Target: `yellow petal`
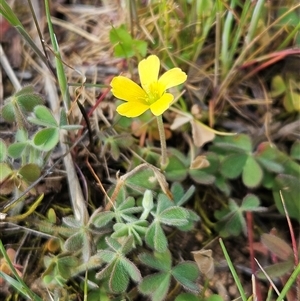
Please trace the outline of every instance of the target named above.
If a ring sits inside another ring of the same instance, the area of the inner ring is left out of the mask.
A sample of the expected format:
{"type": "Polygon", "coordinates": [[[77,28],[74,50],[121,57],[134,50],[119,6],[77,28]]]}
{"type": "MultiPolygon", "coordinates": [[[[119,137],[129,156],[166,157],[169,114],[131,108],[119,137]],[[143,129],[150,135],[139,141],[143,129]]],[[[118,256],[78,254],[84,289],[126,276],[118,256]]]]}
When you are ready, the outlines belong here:
{"type": "Polygon", "coordinates": [[[181,84],[186,81],[187,77],[186,73],[184,72],[179,68],[173,68],[164,73],[159,79],[158,82],[166,88],[164,89],[167,89],[178,85],[181,84]]]}
{"type": "Polygon", "coordinates": [[[123,76],[116,76],[118,77],[114,77],[110,84],[112,88],[111,93],[117,98],[127,101],[140,101],[141,99],[145,99],[145,92],[141,87],[131,80],[123,76]]]}
{"type": "Polygon", "coordinates": [[[152,113],[156,116],[158,116],[162,114],[168,109],[174,98],[172,94],[168,93],[165,93],[161,98],[149,106],[152,113]]]}
{"type": "Polygon", "coordinates": [[[116,110],[120,115],[133,118],[133,117],[137,117],[139,116],[149,109],[149,105],[139,102],[130,101],[122,104],[118,106],[116,110]]]}
{"type": "Polygon", "coordinates": [[[160,61],[158,57],[154,55],[150,55],[150,56],[145,59],[144,59],[139,63],[138,68],[140,79],[141,85],[146,92],[148,93],[149,87],[151,84],[157,82],[160,66],[160,61]]]}

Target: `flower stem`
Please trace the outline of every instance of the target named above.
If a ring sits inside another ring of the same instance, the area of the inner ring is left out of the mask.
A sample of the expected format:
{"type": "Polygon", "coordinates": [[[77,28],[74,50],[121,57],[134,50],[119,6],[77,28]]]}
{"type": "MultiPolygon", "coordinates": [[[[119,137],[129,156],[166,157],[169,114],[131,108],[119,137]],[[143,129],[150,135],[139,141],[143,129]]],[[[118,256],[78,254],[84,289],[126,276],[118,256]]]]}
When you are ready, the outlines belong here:
{"type": "Polygon", "coordinates": [[[165,169],[168,163],[167,153],[167,149],[166,142],[164,126],[163,122],[162,115],[158,115],[160,116],[157,116],[157,123],[159,132],[161,147],[161,169],[165,169]]]}

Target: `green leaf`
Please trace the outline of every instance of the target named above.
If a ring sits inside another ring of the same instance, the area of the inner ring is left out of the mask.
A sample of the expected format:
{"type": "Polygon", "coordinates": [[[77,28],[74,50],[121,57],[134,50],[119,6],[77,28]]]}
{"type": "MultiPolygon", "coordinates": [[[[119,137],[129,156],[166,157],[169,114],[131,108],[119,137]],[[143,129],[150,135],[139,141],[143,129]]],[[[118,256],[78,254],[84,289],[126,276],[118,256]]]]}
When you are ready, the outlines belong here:
{"type": "Polygon", "coordinates": [[[229,235],[231,235],[235,236],[239,235],[242,230],[246,235],[246,231],[247,232],[245,219],[240,208],[233,199],[229,199],[228,204],[229,202],[229,212],[228,209],[223,211],[216,211],[215,214],[216,218],[220,220],[217,222],[216,227],[217,230],[221,236],[226,237],[229,235]]]}
{"type": "Polygon", "coordinates": [[[148,229],[146,233],[145,240],[148,245],[155,250],[159,252],[164,252],[167,248],[168,244],[167,239],[162,228],[161,227],[159,222],[153,222],[148,229]]]}
{"type": "Polygon", "coordinates": [[[252,142],[249,136],[245,134],[238,134],[240,135],[230,136],[220,137],[216,137],[215,142],[211,149],[214,149],[216,145],[222,154],[224,154],[224,150],[232,152],[232,151],[239,152],[246,152],[248,153],[252,151],[252,142]]]}
{"type": "Polygon", "coordinates": [[[153,216],[157,216],[162,212],[168,208],[173,207],[174,203],[164,194],[161,193],[158,195],[157,202],[156,212],[151,212],[153,216]]]}
{"type": "Polygon", "coordinates": [[[28,143],[24,142],[16,142],[10,145],[9,145],[8,149],[8,153],[11,158],[16,159],[21,157],[23,153],[23,152],[28,145],[28,143]]]}
{"type": "Polygon", "coordinates": [[[271,81],[271,94],[274,98],[279,96],[283,94],[286,90],[286,85],[282,77],[283,76],[277,75],[273,77],[271,81]]]}
{"type": "Polygon", "coordinates": [[[300,160],[300,140],[296,140],[293,144],[291,148],[290,154],[293,159],[300,160]]]}
{"type": "Polygon", "coordinates": [[[63,107],[60,112],[59,126],[61,127],[66,126],[68,126],[68,121],[65,109],[63,107]]]}
{"type": "MultiPolygon", "coordinates": [[[[171,187],[171,191],[175,202],[176,202],[176,205],[180,206],[179,205],[181,204],[178,204],[177,201],[181,199],[184,195],[184,189],[180,182],[174,182],[171,187]]],[[[195,186],[190,186],[193,187],[195,186]]]]}
{"type": "Polygon", "coordinates": [[[188,173],[188,169],[186,165],[176,156],[173,155],[169,157],[169,162],[165,170],[165,174],[167,179],[171,181],[182,181],[187,177],[188,173]]]}
{"type": "Polygon", "coordinates": [[[196,281],[199,276],[199,270],[196,264],[192,262],[183,262],[181,263],[180,263],[172,269],[172,274],[175,279],[186,289],[190,291],[192,291],[196,293],[199,292],[199,286],[196,282],[196,281]]]}
{"type": "Polygon", "coordinates": [[[105,240],[107,244],[108,244],[110,248],[117,252],[118,251],[122,249],[122,247],[121,243],[117,240],[111,237],[107,236],[106,238],[105,236],[105,240]]]}
{"type": "Polygon", "coordinates": [[[153,199],[153,194],[151,190],[146,190],[144,193],[142,203],[143,208],[150,211],[151,210],[152,210],[154,206],[153,199]]]}
{"type": "Polygon", "coordinates": [[[116,256],[116,253],[112,251],[108,250],[100,250],[98,254],[99,254],[100,259],[107,263],[110,263],[114,261],[116,256]]]}
{"type": "Polygon", "coordinates": [[[150,275],[144,277],[138,288],[141,293],[145,295],[150,295],[152,300],[159,301],[160,301],[164,300],[168,292],[170,284],[171,276],[169,273],[159,273],[150,275]]]}
{"type": "Polygon", "coordinates": [[[143,40],[133,40],[132,46],[135,52],[135,53],[139,53],[142,57],[145,57],[147,53],[147,42],[146,42],[143,40]]]}
{"type": "Polygon", "coordinates": [[[78,220],[72,216],[66,216],[68,217],[63,217],[62,219],[64,224],[68,226],[68,227],[75,228],[80,228],[82,225],[81,221],[78,220]]]}
{"type": "Polygon", "coordinates": [[[19,142],[28,142],[28,133],[25,129],[21,128],[22,129],[18,129],[15,136],[15,140],[19,142]]]}
{"type": "Polygon", "coordinates": [[[7,156],[7,148],[5,143],[3,139],[0,139],[0,162],[2,162],[6,160],[7,156]]]}
{"type": "Polygon", "coordinates": [[[225,194],[225,196],[230,196],[231,190],[231,186],[230,186],[225,178],[221,176],[218,176],[215,181],[215,183],[214,183],[217,188],[225,194]]]}
{"type": "Polygon", "coordinates": [[[160,271],[169,272],[171,269],[172,263],[172,259],[171,254],[169,250],[166,251],[161,253],[159,252],[154,252],[154,255],[147,253],[143,253],[138,256],[140,261],[144,264],[152,268],[156,269],[160,271]]]}
{"type": "Polygon", "coordinates": [[[83,233],[81,232],[77,232],[79,233],[76,233],[70,237],[65,241],[64,246],[67,251],[73,252],[77,252],[77,251],[82,249],[83,245],[83,233]]]}
{"type": "Polygon", "coordinates": [[[2,107],[1,111],[2,115],[5,120],[9,122],[13,122],[16,121],[15,110],[14,111],[14,106],[11,102],[6,104],[2,107]]]}
{"type": "Polygon", "coordinates": [[[154,190],[157,186],[158,182],[156,177],[153,171],[149,169],[144,169],[134,174],[126,179],[125,185],[130,188],[136,191],[140,192],[144,192],[145,189],[154,190]]]}
{"type": "Polygon", "coordinates": [[[119,26],[121,27],[116,28],[112,28],[109,35],[110,41],[114,46],[114,55],[117,57],[129,58],[133,56],[134,55],[134,51],[132,47],[132,42],[133,40],[131,36],[128,32],[124,25],[119,26]]]}
{"type": "Polygon", "coordinates": [[[34,89],[33,86],[29,85],[27,86],[22,87],[19,91],[18,91],[13,95],[16,96],[16,97],[25,95],[34,93],[34,89]]]}
{"type": "Polygon", "coordinates": [[[197,183],[205,185],[209,185],[214,183],[215,179],[215,176],[213,175],[207,174],[204,170],[198,169],[191,169],[190,171],[189,169],[189,174],[193,180],[197,183]]]}
{"type": "Polygon", "coordinates": [[[282,16],[284,17],[277,20],[279,20],[278,24],[281,26],[286,26],[284,27],[290,26],[295,27],[299,26],[299,12],[295,10],[289,10],[291,9],[287,6],[283,7],[280,7],[278,10],[278,16],[282,16]]]}
{"type": "Polygon", "coordinates": [[[28,120],[39,125],[43,125],[49,127],[53,127],[57,128],[58,126],[57,122],[52,113],[48,108],[42,105],[39,105],[34,108],[34,112],[36,119],[34,118],[28,118],[28,120]]]}
{"type": "Polygon", "coordinates": [[[172,184],[171,191],[173,195],[174,201],[174,202],[177,206],[181,206],[187,202],[192,196],[194,194],[195,190],[196,189],[194,185],[190,186],[190,187],[184,194],[184,190],[181,184],[177,182],[175,182],[172,184]]]}
{"type": "Polygon", "coordinates": [[[40,177],[41,173],[39,166],[35,164],[31,163],[29,163],[20,168],[20,169],[18,172],[18,173],[25,181],[29,182],[33,182],[37,180],[40,177]]]}
{"type": "Polygon", "coordinates": [[[239,154],[232,154],[228,156],[226,156],[221,164],[221,169],[220,171],[222,175],[226,178],[230,179],[234,179],[238,177],[241,174],[247,160],[248,156],[247,154],[243,153],[239,154]]]}
{"type": "MultiPolygon", "coordinates": [[[[182,293],[176,297],[175,300],[176,301],[200,301],[200,299],[196,296],[190,293],[182,293]]],[[[220,301],[223,301],[221,297],[220,301]]]]}
{"type": "Polygon", "coordinates": [[[206,153],[205,154],[206,159],[209,163],[210,164],[206,167],[201,168],[201,170],[207,174],[212,175],[219,171],[220,167],[220,160],[219,156],[216,153],[208,152],[206,153]]]}
{"type": "Polygon", "coordinates": [[[129,276],[127,272],[125,271],[124,267],[120,261],[118,259],[114,264],[110,277],[109,282],[109,286],[110,290],[114,293],[120,293],[125,292],[128,286],[129,282],[129,276]]]}
{"type": "Polygon", "coordinates": [[[281,174],[276,177],[276,184],[273,188],[273,193],[276,206],[280,213],[285,214],[283,208],[282,201],[280,197],[279,191],[281,191],[287,210],[290,217],[295,219],[300,222],[300,205],[299,198],[300,192],[299,177],[297,177],[290,175],[281,174]]]}
{"type": "Polygon", "coordinates": [[[240,208],[244,211],[253,211],[259,207],[260,203],[258,197],[252,194],[247,194],[249,195],[245,196],[243,200],[240,208]]]}
{"type": "Polygon", "coordinates": [[[59,130],[56,128],[46,128],[37,132],[34,136],[33,141],[36,147],[41,150],[46,152],[51,150],[56,146],[59,141],[59,130]]]}
{"type": "Polygon", "coordinates": [[[124,255],[131,251],[133,247],[133,244],[134,240],[133,236],[129,236],[123,241],[122,242],[122,254],[124,254],[124,255]]]}
{"type": "Polygon", "coordinates": [[[187,224],[188,222],[189,213],[185,209],[180,207],[175,206],[173,207],[168,208],[162,212],[159,216],[159,221],[167,225],[178,226],[183,226],[187,224]]]}
{"type": "Polygon", "coordinates": [[[111,222],[114,217],[115,217],[115,213],[110,211],[104,211],[106,212],[101,212],[97,214],[96,215],[93,219],[92,223],[97,227],[100,228],[105,226],[110,222],[111,222]]]}
{"type": "Polygon", "coordinates": [[[278,173],[283,172],[284,168],[283,168],[282,164],[279,163],[279,159],[278,157],[280,152],[279,152],[277,148],[276,148],[268,142],[261,142],[257,148],[257,152],[255,156],[256,160],[268,171],[278,173]]]}
{"type": "Polygon", "coordinates": [[[78,266],[79,265],[79,261],[76,257],[72,256],[64,256],[66,257],[62,257],[57,260],[57,267],[61,276],[66,279],[69,279],[71,276],[71,268],[74,268],[78,266]]]}
{"type": "Polygon", "coordinates": [[[28,112],[32,112],[37,105],[41,105],[44,102],[42,97],[40,95],[30,92],[32,93],[24,94],[17,96],[17,94],[15,94],[16,100],[19,105],[25,110],[28,112]]]}
{"type": "Polygon", "coordinates": [[[120,264],[122,264],[124,268],[132,280],[136,282],[140,282],[142,278],[139,270],[136,266],[135,264],[134,264],[128,259],[124,257],[122,258],[120,258],[120,264]]]}
{"type": "Polygon", "coordinates": [[[245,185],[246,186],[250,188],[254,188],[258,186],[261,182],[263,177],[263,172],[260,166],[257,162],[252,156],[248,156],[248,158],[245,164],[242,175],[243,182],[245,185]]]}
{"type": "Polygon", "coordinates": [[[132,235],[134,238],[134,242],[142,246],[143,242],[141,237],[144,237],[146,232],[148,228],[148,222],[144,220],[138,220],[131,223],[125,223],[127,224],[121,223],[117,223],[113,225],[113,228],[115,232],[110,236],[114,238],[115,238],[132,235]]]}

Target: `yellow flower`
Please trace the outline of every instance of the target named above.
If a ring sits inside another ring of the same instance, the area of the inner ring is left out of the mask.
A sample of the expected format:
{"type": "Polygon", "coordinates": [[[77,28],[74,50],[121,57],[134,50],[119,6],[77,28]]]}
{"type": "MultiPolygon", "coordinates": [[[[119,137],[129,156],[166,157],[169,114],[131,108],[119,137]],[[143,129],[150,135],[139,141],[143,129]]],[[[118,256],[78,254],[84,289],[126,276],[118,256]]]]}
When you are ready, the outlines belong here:
{"type": "Polygon", "coordinates": [[[154,55],[151,55],[140,62],[138,66],[139,75],[141,83],[141,87],[131,80],[123,76],[117,76],[111,81],[112,92],[115,97],[125,101],[127,101],[117,107],[117,111],[120,115],[128,117],[135,117],[139,116],[149,109],[157,117],[167,110],[173,101],[174,97],[172,94],[166,92],[167,89],[179,85],[186,81],[187,75],[179,68],[170,69],[158,78],[160,66],[160,61],[158,57],[154,55]]]}

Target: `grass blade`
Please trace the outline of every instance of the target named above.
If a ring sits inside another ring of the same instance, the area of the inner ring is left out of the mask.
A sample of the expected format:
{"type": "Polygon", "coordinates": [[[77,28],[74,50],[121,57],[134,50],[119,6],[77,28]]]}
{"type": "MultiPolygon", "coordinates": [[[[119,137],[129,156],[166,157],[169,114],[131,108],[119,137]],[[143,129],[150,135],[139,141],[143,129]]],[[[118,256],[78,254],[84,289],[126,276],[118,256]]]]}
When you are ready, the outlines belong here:
{"type": "Polygon", "coordinates": [[[241,297],[243,301],[247,301],[247,297],[246,296],[243,288],[239,278],[234,267],[224,244],[222,239],[220,237],[219,241],[223,252],[226,260],[228,264],[230,270],[234,279],[241,296],[241,297]]]}

